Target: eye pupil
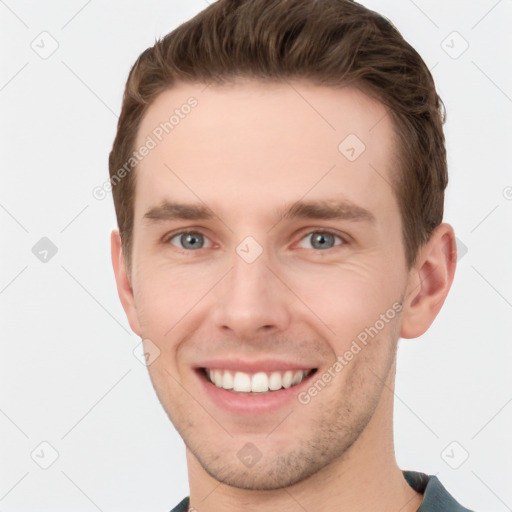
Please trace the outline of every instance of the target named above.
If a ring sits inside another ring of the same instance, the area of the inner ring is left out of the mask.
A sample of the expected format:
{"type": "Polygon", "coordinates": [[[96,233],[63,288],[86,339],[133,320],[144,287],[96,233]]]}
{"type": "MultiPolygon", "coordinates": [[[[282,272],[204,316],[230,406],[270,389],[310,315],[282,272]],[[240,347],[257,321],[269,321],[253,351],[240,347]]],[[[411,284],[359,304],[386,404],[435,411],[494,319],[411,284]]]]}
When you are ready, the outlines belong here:
{"type": "Polygon", "coordinates": [[[200,248],[204,245],[204,241],[202,241],[197,235],[199,234],[188,233],[186,233],[181,235],[181,242],[183,246],[182,247],[195,249],[200,248]]]}
{"type": "Polygon", "coordinates": [[[334,235],[327,233],[317,233],[312,235],[312,246],[316,248],[325,248],[326,246],[333,245],[334,243],[334,235]]]}

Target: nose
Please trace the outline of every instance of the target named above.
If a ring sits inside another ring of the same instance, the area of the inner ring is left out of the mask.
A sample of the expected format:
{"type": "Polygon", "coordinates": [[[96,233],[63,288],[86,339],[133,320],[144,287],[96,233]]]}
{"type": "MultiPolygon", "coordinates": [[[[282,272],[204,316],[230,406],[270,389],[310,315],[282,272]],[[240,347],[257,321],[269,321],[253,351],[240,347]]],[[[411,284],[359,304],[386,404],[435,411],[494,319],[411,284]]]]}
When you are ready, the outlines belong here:
{"type": "Polygon", "coordinates": [[[281,332],[287,329],[290,321],[290,294],[283,282],[277,277],[280,269],[270,267],[269,260],[264,251],[255,261],[249,262],[235,252],[231,260],[232,264],[231,270],[218,287],[212,312],[212,318],[216,327],[231,334],[239,339],[252,339],[259,335],[281,332]]]}

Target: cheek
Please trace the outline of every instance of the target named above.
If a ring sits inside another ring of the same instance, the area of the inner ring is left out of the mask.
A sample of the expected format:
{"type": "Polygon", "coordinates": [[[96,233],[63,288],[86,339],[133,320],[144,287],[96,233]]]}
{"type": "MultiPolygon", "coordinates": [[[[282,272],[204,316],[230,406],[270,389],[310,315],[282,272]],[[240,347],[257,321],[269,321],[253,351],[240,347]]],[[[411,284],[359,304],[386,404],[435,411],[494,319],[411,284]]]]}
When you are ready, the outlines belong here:
{"type": "Polygon", "coordinates": [[[148,259],[151,263],[138,266],[134,286],[134,293],[141,326],[144,334],[149,337],[153,336],[164,343],[174,338],[181,327],[187,323],[187,317],[193,314],[199,303],[207,299],[208,291],[212,289],[218,280],[217,273],[206,265],[171,265],[167,263],[159,263],[148,259]]]}
{"type": "Polygon", "coordinates": [[[334,336],[337,342],[344,346],[366,328],[374,325],[383,314],[395,318],[404,287],[403,278],[396,271],[389,271],[381,261],[372,264],[367,261],[363,263],[345,263],[341,265],[319,265],[314,268],[310,267],[308,271],[296,269],[288,274],[287,281],[293,283],[291,287],[306,306],[305,314],[309,316],[314,313],[322,324],[327,325],[331,331],[329,337],[334,336]]]}

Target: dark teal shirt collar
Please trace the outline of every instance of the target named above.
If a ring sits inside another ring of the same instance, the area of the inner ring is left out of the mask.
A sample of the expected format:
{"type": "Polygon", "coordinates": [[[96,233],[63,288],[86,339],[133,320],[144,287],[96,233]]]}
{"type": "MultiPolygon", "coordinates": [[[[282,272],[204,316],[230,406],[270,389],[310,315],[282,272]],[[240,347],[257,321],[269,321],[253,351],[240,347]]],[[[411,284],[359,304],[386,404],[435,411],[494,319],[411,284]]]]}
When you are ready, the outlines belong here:
{"type": "MultiPolygon", "coordinates": [[[[473,512],[458,503],[448,492],[436,476],[418,472],[405,470],[403,473],[406,480],[412,488],[423,495],[423,500],[417,512],[473,512]]],[[[187,512],[189,505],[189,498],[187,497],[174,508],[170,512],[187,512]]]]}
{"type": "Polygon", "coordinates": [[[428,475],[424,473],[405,470],[403,473],[406,480],[413,489],[424,495],[422,503],[416,512],[472,512],[457,502],[448,492],[435,475],[428,475]]]}

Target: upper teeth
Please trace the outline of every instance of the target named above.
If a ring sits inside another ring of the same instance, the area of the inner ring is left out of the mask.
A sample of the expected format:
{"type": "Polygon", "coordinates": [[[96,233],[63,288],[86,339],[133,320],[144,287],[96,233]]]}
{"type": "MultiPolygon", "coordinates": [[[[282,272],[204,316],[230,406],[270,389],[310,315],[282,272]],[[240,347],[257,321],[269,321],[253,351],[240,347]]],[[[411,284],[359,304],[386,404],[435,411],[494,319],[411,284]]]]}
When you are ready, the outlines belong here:
{"type": "Polygon", "coordinates": [[[206,374],[212,383],[219,387],[229,390],[231,389],[237,392],[265,392],[278,390],[282,388],[288,388],[298,384],[309,374],[311,370],[281,371],[275,371],[268,374],[264,372],[258,372],[254,374],[250,374],[238,371],[232,372],[228,370],[213,369],[206,369],[206,374]]]}

